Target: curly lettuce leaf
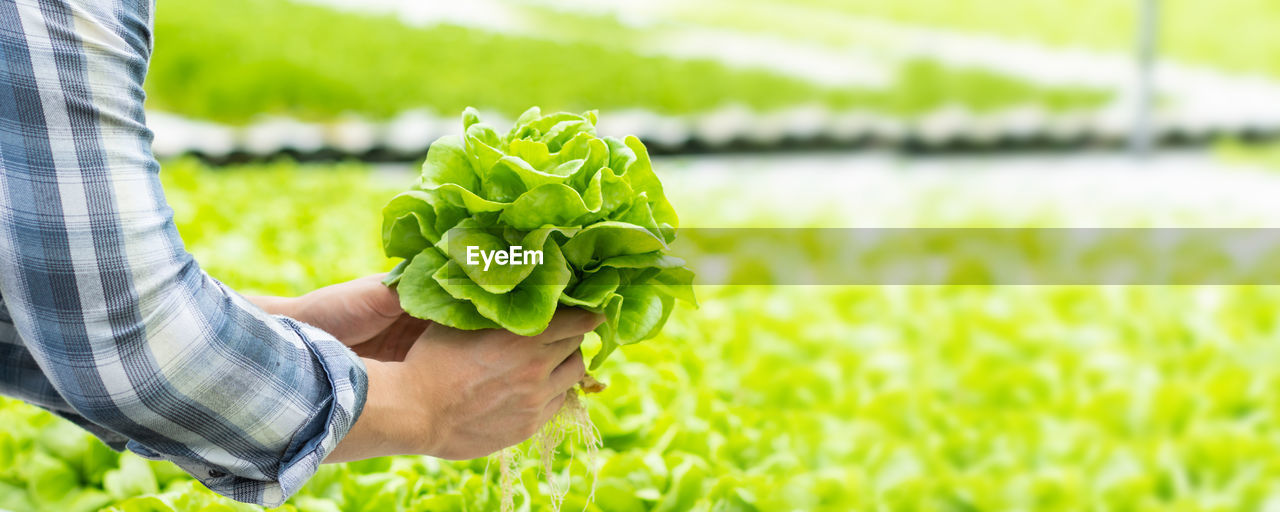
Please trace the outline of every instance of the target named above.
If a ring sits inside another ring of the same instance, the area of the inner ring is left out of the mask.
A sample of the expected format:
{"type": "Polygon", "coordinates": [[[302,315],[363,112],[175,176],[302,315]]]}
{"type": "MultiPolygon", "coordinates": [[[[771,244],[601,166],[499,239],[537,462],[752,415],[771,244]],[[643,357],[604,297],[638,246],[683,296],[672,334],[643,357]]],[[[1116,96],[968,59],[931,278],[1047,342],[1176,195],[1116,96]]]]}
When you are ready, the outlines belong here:
{"type": "Polygon", "coordinates": [[[678,218],[665,195],[644,145],[636,138],[598,137],[596,112],[543,114],[536,106],[523,113],[504,135],[482,121],[476,109],[464,110],[462,135],[441,137],[429,150],[417,188],[394,197],[383,210],[383,251],[390,257],[405,258],[383,281],[398,288],[406,312],[461,329],[502,328],[525,336],[542,333],[559,306],[579,307],[603,314],[607,319],[596,331],[603,343],[590,366],[597,367],[618,347],[652,338],[660,332],[677,299],[696,305],[692,287],[693,274],[681,259],[668,254],[668,244],[674,240],[678,218]],[[474,253],[494,254],[517,246],[523,251],[541,250],[542,260],[505,264],[478,265],[474,253]]]}

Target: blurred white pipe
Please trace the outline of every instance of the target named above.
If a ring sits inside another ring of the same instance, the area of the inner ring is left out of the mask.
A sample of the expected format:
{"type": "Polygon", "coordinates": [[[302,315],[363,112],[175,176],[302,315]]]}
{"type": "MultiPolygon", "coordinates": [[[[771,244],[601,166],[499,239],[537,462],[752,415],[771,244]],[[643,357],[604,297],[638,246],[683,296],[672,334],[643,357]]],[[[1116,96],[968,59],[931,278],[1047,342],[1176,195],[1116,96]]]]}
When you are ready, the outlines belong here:
{"type": "Polygon", "coordinates": [[[1139,8],[1137,35],[1137,81],[1135,117],[1130,142],[1131,151],[1140,158],[1148,155],[1153,144],[1152,114],[1155,92],[1153,72],[1156,58],[1156,39],[1158,32],[1158,0],[1139,0],[1139,8]]]}

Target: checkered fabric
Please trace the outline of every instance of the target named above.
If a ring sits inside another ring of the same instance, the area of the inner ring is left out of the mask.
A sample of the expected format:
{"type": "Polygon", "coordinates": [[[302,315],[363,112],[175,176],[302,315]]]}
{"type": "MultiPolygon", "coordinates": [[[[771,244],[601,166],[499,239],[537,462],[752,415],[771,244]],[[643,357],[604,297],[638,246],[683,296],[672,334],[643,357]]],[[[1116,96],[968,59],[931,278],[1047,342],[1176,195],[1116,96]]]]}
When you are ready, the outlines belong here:
{"type": "Polygon", "coordinates": [[[361,360],[328,333],[288,318],[269,315],[205,273],[184,249],[158,179],[159,166],[150,151],[151,133],[145,125],[143,82],[152,48],[152,3],[145,0],[0,0],[0,392],[42,406],[76,422],[117,449],[127,448],[147,458],[172,460],[213,490],[237,500],[275,507],[301,487],[352,426],[364,403],[368,382],[361,360]]]}

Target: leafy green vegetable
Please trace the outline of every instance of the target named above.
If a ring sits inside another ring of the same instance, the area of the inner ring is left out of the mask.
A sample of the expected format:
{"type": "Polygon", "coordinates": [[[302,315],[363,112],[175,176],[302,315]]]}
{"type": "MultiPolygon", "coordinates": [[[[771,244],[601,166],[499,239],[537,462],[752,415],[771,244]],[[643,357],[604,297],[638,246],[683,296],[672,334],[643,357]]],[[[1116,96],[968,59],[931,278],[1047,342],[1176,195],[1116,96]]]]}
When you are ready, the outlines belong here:
{"type": "Polygon", "coordinates": [[[442,137],[430,147],[418,186],[393,198],[383,209],[383,248],[386,256],[406,259],[385,281],[399,290],[402,305],[409,314],[461,329],[500,327],[522,335],[536,335],[545,329],[559,306],[578,307],[606,315],[606,322],[596,330],[603,344],[590,366],[596,369],[617,347],[657,336],[678,299],[693,303],[692,272],[683,267],[683,261],[666,253],[679,221],[654,171],[644,145],[636,138],[597,137],[595,112],[542,114],[536,106],[522,114],[508,133],[500,135],[469,108],[463,112],[464,135],[442,137]],[[475,254],[518,248],[540,252],[541,260],[481,265],[475,254]]]}
{"type": "Polygon", "coordinates": [[[158,492],[159,488],[155,475],[148,461],[132,454],[120,456],[120,467],[105,474],[103,485],[106,491],[115,499],[124,499],[135,495],[152,494],[158,492]]]}

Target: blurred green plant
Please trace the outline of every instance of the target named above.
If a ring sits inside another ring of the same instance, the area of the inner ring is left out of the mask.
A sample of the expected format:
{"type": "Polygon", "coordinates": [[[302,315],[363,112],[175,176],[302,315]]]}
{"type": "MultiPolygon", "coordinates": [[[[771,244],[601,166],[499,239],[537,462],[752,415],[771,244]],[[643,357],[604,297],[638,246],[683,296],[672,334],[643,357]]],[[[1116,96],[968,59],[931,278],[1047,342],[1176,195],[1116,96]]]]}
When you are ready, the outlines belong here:
{"type": "MultiPolygon", "coordinates": [[[[960,2],[944,0],[862,0],[855,2],[840,0],[803,0],[798,4],[875,19],[879,18],[916,26],[986,33],[1062,46],[1128,52],[1134,46],[1139,2],[1108,0],[1044,0],[1021,2],[993,0],[971,0],[960,2]]],[[[1189,0],[1159,1],[1159,50],[1162,55],[1184,62],[1230,71],[1280,76],[1280,40],[1273,22],[1280,14],[1280,3],[1263,0],[1220,0],[1212,2],[1189,0]]],[[[735,10],[751,11],[752,3],[735,3],[735,10]]],[[[757,4],[766,9],[778,6],[779,2],[768,0],[757,4]]]]}
{"type": "Polygon", "coordinates": [[[327,119],[347,111],[382,119],[412,108],[427,107],[442,112],[458,112],[471,104],[513,115],[536,103],[551,111],[640,105],[662,112],[685,112],[711,108],[730,97],[763,108],[784,106],[799,99],[819,99],[837,95],[804,82],[757,71],[734,71],[714,62],[648,57],[588,44],[558,43],[446,25],[423,28],[408,27],[393,17],[360,15],[280,0],[195,0],[159,6],[155,28],[156,47],[147,83],[150,105],[157,109],[224,122],[244,122],[262,113],[287,115],[310,119],[327,119]]]}
{"type": "MultiPolygon", "coordinates": [[[[588,404],[605,442],[593,511],[770,510],[1259,510],[1280,500],[1280,396],[1273,391],[1280,386],[1280,287],[916,286],[846,287],[702,287],[702,309],[678,311],[658,338],[619,353],[600,375],[611,386],[588,404]]],[[[294,293],[390,267],[379,251],[377,208],[413,177],[382,175],[354,165],[296,166],[285,163],[216,170],[187,161],[166,166],[162,173],[181,233],[205,268],[237,290],[259,293],[294,293]]],[[[258,510],[214,495],[165,463],[116,454],[63,420],[16,401],[0,399],[0,507],[14,510],[221,511],[258,510]]],[[[496,510],[497,476],[483,461],[449,462],[422,457],[393,457],[325,467],[283,508],[291,511],[496,510]]],[[[548,498],[529,464],[520,501],[545,511],[548,498]]],[[[685,219],[707,218],[721,207],[710,201],[678,205],[685,219]]],[[[576,478],[566,503],[568,510],[584,507],[590,482],[576,478]]]]}
{"type": "Polygon", "coordinates": [[[191,158],[166,163],[161,174],[167,199],[174,209],[174,218],[187,249],[198,257],[199,264],[212,275],[225,280],[239,291],[251,294],[298,295],[326,285],[389,270],[394,263],[380,254],[380,206],[413,180],[407,176],[384,177],[359,164],[334,164],[302,167],[287,161],[219,169],[204,166],[191,158]]]}
{"type": "Polygon", "coordinates": [[[810,103],[839,109],[857,108],[893,114],[916,114],[953,103],[980,110],[1031,103],[1057,109],[1098,107],[1112,95],[1091,89],[1038,87],[1008,76],[981,71],[948,68],[924,59],[905,65],[890,85],[882,88],[831,88],[761,70],[734,69],[712,60],[689,60],[643,55],[642,49],[604,43],[545,40],[453,26],[409,27],[392,17],[362,15],[282,0],[191,0],[158,6],[155,24],[155,48],[147,81],[149,107],[187,116],[230,123],[245,123],[264,113],[326,121],[348,113],[383,119],[416,107],[448,114],[472,105],[514,116],[532,104],[551,112],[636,107],[668,114],[698,113],[736,102],[763,111],[810,103]]]}
{"type": "Polygon", "coordinates": [[[1225,139],[1215,144],[1214,151],[1218,157],[1226,162],[1241,166],[1246,166],[1273,171],[1280,170],[1280,144],[1274,142],[1258,144],[1246,142],[1236,139],[1225,139]]]}

